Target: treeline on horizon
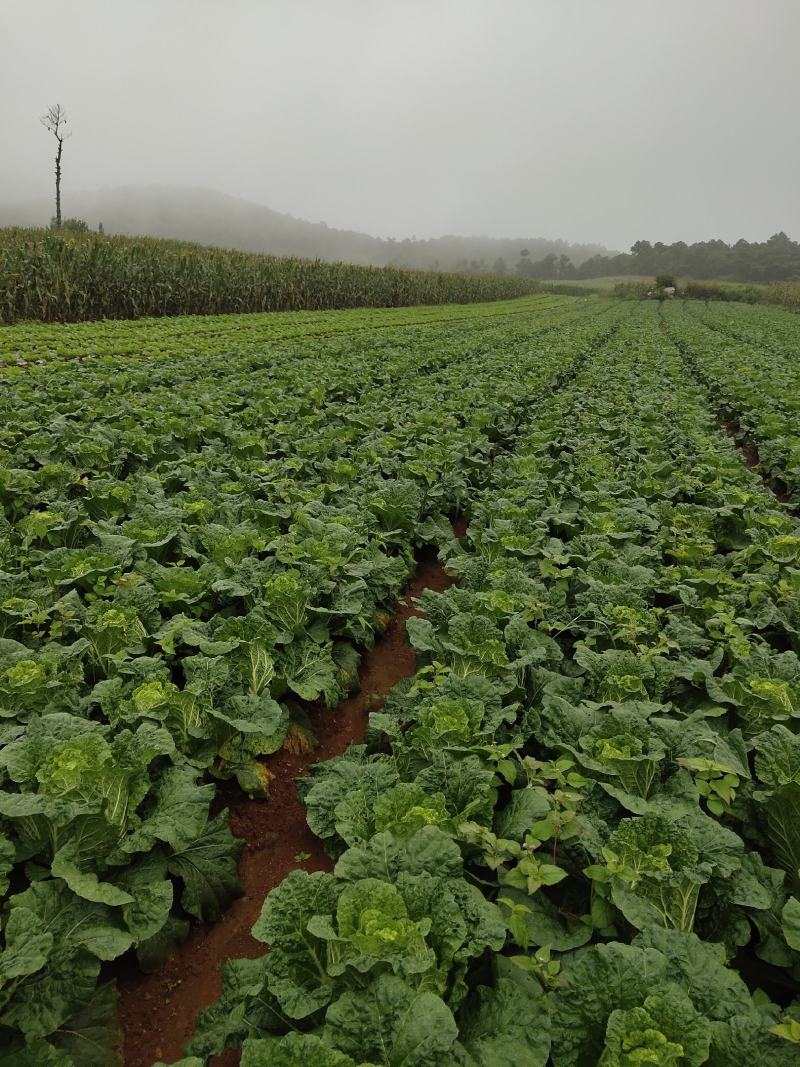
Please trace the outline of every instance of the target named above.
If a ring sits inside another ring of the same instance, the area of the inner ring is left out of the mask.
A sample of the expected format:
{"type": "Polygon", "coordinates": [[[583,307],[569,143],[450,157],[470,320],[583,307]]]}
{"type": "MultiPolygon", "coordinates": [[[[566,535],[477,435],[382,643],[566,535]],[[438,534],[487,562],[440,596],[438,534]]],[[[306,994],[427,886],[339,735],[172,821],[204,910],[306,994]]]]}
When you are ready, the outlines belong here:
{"type": "Polygon", "coordinates": [[[793,241],[782,231],[761,242],[751,242],[741,239],[730,245],[719,239],[690,244],[680,241],[670,244],[640,240],[632,246],[630,252],[613,255],[594,255],[577,267],[565,256],[548,255],[537,261],[523,255],[515,266],[515,273],[532,278],[553,279],[587,279],[620,275],[651,276],[665,273],[700,279],[754,283],[800,281],[800,242],[793,241]]]}
{"type": "Polygon", "coordinates": [[[479,302],[524,296],[542,288],[536,280],[516,275],[505,276],[422,271],[263,255],[156,238],[112,236],[91,232],[81,220],[67,220],[60,230],[10,228],[0,229],[0,325],[29,319],[50,322],[77,322],[86,320],[234,313],[479,302]]]}

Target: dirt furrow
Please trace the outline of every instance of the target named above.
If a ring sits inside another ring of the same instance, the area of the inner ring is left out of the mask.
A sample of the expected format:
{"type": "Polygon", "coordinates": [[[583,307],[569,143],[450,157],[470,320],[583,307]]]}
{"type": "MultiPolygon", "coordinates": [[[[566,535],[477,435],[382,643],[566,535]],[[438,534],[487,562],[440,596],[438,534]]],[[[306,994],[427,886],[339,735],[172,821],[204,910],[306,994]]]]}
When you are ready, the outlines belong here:
{"type": "MultiPolygon", "coordinates": [[[[283,750],[267,761],[273,777],[268,800],[252,800],[228,788],[226,798],[232,832],[247,842],[238,868],[244,893],[214,925],[198,925],[158,971],[146,976],[135,970],[120,977],[120,1020],[124,1037],[124,1062],[127,1067],[149,1067],[154,1061],[179,1059],[200,1011],[217,998],[221,990],[221,966],[230,958],[259,956],[265,947],[249,935],[268,891],[299,866],[308,871],[331,869],[332,865],[320,842],[307,827],[304,810],[297,796],[294,780],[305,775],[309,766],[342,753],[350,744],[362,742],[369,713],[398,681],[415,673],[415,652],[406,639],[405,621],[419,613],[412,601],[426,589],[442,591],[454,583],[431,548],[420,553],[417,569],[385,633],[362,659],[359,691],[332,711],[320,710],[313,724],[319,745],[310,753],[296,754],[283,750]]],[[[225,1053],[214,1061],[216,1067],[227,1067],[238,1062],[238,1054],[225,1053]]],[[[463,536],[464,523],[454,522],[455,536],[463,536]]]]}
{"type": "MultiPolygon", "coordinates": [[[[771,473],[761,461],[758,444],[742,431],[737,414],[724,406],[715,396],[714,391],[715,384],[702,370],[690,349],[675,339],[667,330],[671,342],[686,362],[690,373],[708,392],[710,408],[715,415],[718,423],[732,439],[739,451],[745,465],[756,472],[767,487],[781,504],[788,504],[793,515],[800,515],[800,510],[792,503],[790,490],[785,482],[771,473]]],[[[667,328],[662,319],[663,329],[667,328]]]]}
{"type": "Polygon", "coordinates": [[[719,423],[733,440],[741,454],[745,465],[758,473],[765,485],[773,494],[780,503],[789,505],[793,514],[798,515],[798,509],[792,505],[789,489],[785,482],[771,474],[762,463],[757,445],[752,442],[748,437],[742,434],[738,421],[732,416],[722,413],[718,415],[719,423]]]}

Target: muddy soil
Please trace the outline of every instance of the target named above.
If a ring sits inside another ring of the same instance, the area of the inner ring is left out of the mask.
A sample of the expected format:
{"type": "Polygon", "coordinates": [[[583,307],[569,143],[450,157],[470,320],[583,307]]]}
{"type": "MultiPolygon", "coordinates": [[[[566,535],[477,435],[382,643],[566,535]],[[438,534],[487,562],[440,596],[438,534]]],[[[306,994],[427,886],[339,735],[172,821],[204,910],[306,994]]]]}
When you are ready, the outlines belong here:
{"type": "MultiPolygon", "coordinates": [[[[738,423],[729,419],[720,418],[721,424],[728,434],[734,439],[747,467],[758,470],[764,482],[779,502],[792,505],[791,495],[787,484],[777,477],[771,477],[767,471],[761,469],[761,462],[758,447],[742,435],[738,423]]],[[[800,516],[800,509],[793,507],[791,512],[795,515],[800,516]]]]}
{"type": "MultiPolygon", "coordinates": [[[[244,892],[215,925],[197,925],[182,946],[154,974],[144,975],[134,969],[120,976],[120,1010],[125,1067],[149,1067],[156,1060],[179,1060],[200,1011],[220,995],[222,963],[231,958],[259,956],[265,947],[249,935],[267,892],[295,869],[330,870],[332,865],[319,840],[308,829],[293,781],[305,775],[309,766],[342,753],[350,744],[362,742],[370,709],[376,707],[375,697],[384,697],[398,681],[415,673],[415,652],[406,639],[405,624],[409,617],[420,614],[411,601],[427,588],[442,591],[454,583],[430,548],[419,555],[418,568],[384,635],[362,659],[359,691],[332,711],[318,710],[312,723],[319,743],[312,753],[296,754],[283,750],[267,760],[272,778],[268,800],[251,800],[229,787],[225,792],[232,832],[246,842],[238,869],[244,892]]],[[[231,1050],[214,1059],[214,1067],[233,1067],[240,1055],[231,1050]]],[[[456,519],[453,525],[457,537],[464,534],[464,523],[456,519]]]]}

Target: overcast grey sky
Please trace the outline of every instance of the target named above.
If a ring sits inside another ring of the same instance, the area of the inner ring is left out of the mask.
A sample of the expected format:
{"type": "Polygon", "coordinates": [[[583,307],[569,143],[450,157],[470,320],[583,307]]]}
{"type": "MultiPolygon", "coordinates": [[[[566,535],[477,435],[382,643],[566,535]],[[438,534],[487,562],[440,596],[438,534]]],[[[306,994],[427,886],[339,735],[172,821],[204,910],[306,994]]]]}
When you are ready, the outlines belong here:
{"type": "Polygon", "coordinates": [[[313,220],[384,236],[431,236],[443,233],[561,237],[625,248],[634,240],[763,239],[780,228],[800,239],[800,139],[796,130],[800,93],[800,0],[240,0],[0,0],[0,201],[50,193],[53,143],[37,119],[53,101],[66,105],[74,134],[64,151],[64,191],[127,184],[191,184],[208,186],[313,220]]]}

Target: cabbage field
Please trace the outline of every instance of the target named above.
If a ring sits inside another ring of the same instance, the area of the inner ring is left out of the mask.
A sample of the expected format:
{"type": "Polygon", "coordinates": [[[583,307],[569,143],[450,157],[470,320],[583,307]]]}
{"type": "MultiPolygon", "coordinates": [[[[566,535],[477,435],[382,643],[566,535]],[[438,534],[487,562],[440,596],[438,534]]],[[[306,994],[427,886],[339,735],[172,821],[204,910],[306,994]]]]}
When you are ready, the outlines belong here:
{"type": "Polygon", "coordinates": [[[796,1067],[800,1059],[800,318],[775,308],[540,295],[500,304],[5,326],[0,342],[0,1067],[206,1067],[350,1067],[796,1067]],[[406,629],[417,663],[389,692],[364,693],[363,720],[345,735],[342,708],[387,638],[393,614],[421,560],[435,557],[450,578],[421,593],[406,629]],[[239,883],[248,857],[285,844],[292,862],[272,884],[239,883]],[[309,852],[275,798],[289,766],[319,855],[309,852]],[[192,961],[227,922],[232,931],[210,968],[192,961]],[[227,810],[247,811],[266,837],[236,836],[227,810]],[[314,737],[339,730],[337,754],[319,760],[314,737]]]}

